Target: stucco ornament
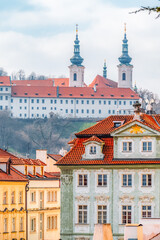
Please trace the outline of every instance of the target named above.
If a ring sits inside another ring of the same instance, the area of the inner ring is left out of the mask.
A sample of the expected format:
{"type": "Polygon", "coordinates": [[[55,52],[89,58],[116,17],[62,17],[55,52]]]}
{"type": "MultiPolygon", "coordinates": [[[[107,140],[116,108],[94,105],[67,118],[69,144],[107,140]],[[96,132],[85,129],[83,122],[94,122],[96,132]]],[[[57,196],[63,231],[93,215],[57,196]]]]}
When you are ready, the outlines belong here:
{"type": "Polygon", "coordinates": [[[154,197],[154,196],[145,195],[140,197],[139,198],[142,204],[143,203],[151,203],[153,201],[154,197]]]}
{"type": "Polygon", "coordinates": [[[88,201],[90,197],[89,196],[79,195],[81,196],[76,196],[76,200],[79,202],[87,202],[88,201]]]}
{"type": "Polygon", "coordinates": [[[133,126],[132,126],[131,130],[130,128],[129,131],[130,133],[137,134],[145,132],[145,130],[137,125],[133,126]]]}
{"type": "Polygon", "coordinates": [[[62,175],[61,177],[61,181],[63,185],[70,185],[72,183],[73,177],[72,175],[62,175]]]}
{"type": "Polygon", "coordinates": [[[124,203],[132,203],[134,199],[134,196],[128,195],[124,195],[119,197],[121,202],[124,203]]]}
{"type": "Polygon", "coordinates": [[[99,202],[103,202],[107,203],[109,199],[109,196],[103,195],[97,195],[99,196],[95,196],[96,201],[99,202]]]}

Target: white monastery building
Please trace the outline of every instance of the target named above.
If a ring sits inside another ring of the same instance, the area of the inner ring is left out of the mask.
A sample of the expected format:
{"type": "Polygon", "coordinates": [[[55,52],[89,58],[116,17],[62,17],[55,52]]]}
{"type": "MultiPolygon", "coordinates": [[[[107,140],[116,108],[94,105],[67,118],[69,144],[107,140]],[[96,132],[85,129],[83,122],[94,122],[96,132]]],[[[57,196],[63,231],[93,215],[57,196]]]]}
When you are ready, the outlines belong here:
{"type": "Polygon", "coordinates": [[[128,54],[128,41],[126,37],[126,31],[125,29],[122,47],[122,54],[119,58],[118,73],[118,83],[107,78],[107,70],[106,63],[104,63],[103,72],[103,76],[97,75],[89,86],[86,85],[84,81],[84,71],[85,67],[82,65],[83,59],[80,55],[80,48],[78,36],[78,29],[76,29],[76,38],[74,42],[74,56],[70,59],[71,63],[69,67],[70,74],[70,78],[51,78],[43,80],[11,80],[9,76],[0,76],[0,110],[8,110],[13,118],[47,118],[55,114],[64,118],[103,118],[112,115],[130,114],[133,110],[133,105],[136,100],[139,100],[139,95],[132,89],[132,71],[133,67],[130,63],[132,60],[128,54]]]}

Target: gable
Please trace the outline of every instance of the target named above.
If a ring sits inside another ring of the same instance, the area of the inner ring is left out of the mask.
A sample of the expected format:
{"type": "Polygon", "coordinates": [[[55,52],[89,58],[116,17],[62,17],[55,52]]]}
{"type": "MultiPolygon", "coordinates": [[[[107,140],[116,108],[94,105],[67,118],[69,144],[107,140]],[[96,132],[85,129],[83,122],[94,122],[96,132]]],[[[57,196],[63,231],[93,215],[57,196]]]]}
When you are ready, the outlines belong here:
{"type": "Polygon", "coordinates": [[[160,136],[160,132],[138,121],[133,121],[135,122],[132,122],[123,126],[122,126],[113,132],[112,131],[111,136],[132,136],[130,137],[135,136],[160,136]]]}

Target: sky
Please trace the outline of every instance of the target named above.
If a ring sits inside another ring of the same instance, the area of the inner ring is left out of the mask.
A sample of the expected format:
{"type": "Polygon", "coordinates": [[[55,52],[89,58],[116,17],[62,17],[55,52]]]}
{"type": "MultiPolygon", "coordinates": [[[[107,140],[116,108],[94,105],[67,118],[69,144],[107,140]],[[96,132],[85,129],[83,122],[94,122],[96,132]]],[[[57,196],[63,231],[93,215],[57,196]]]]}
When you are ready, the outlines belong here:
{"type": "Polygon", "coordinates": [[[149,14],[146,12],[141,12],[137,14],[129,14],[143,6],[155,6],[160,5],[159,0],[80,0],[82,1],[73,0],[0,0],[0,67],[4,68],[10,76],[14,72],[18,72],[19,69],[23,69],[28,76],[33,71],[38,74],[42,74],[51,77],[59,77],[64,76],[69,77],[69,71],[70,59],[73,55],[73,46],[75,38],[75,25],[79,24],[79,36],[81,51],[81,55],[84,59],[83,65],[85,66],[85,80],[86,84],[90,84],[97,74],[102,75],[104,59],[106,59],[107,69],[107,77],[118,82],[118,58],[121,54],[122,45],[122,41],[124,33],[124,23],[127,23],[127,35],[129,47],[129,54],[132,58],[133,70],[133,85],[136,81],[138,88],[144,88],[154,92],[160,96],[160,18],[156,20],[156,13],[149,14]]]}

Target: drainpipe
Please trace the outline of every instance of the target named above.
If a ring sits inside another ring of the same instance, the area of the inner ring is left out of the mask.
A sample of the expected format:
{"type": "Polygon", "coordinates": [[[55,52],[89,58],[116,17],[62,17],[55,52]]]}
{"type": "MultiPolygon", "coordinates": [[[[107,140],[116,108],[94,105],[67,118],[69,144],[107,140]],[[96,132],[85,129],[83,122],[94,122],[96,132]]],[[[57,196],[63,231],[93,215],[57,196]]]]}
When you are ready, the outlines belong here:
{"type": "Polygon", "coordinates": [[[29,185],[27,182],[25,189],[25,203],[26,217],[26,240],[28,240],[28,213],[27,200],[27,193],[29,190],[29,185]]]}

